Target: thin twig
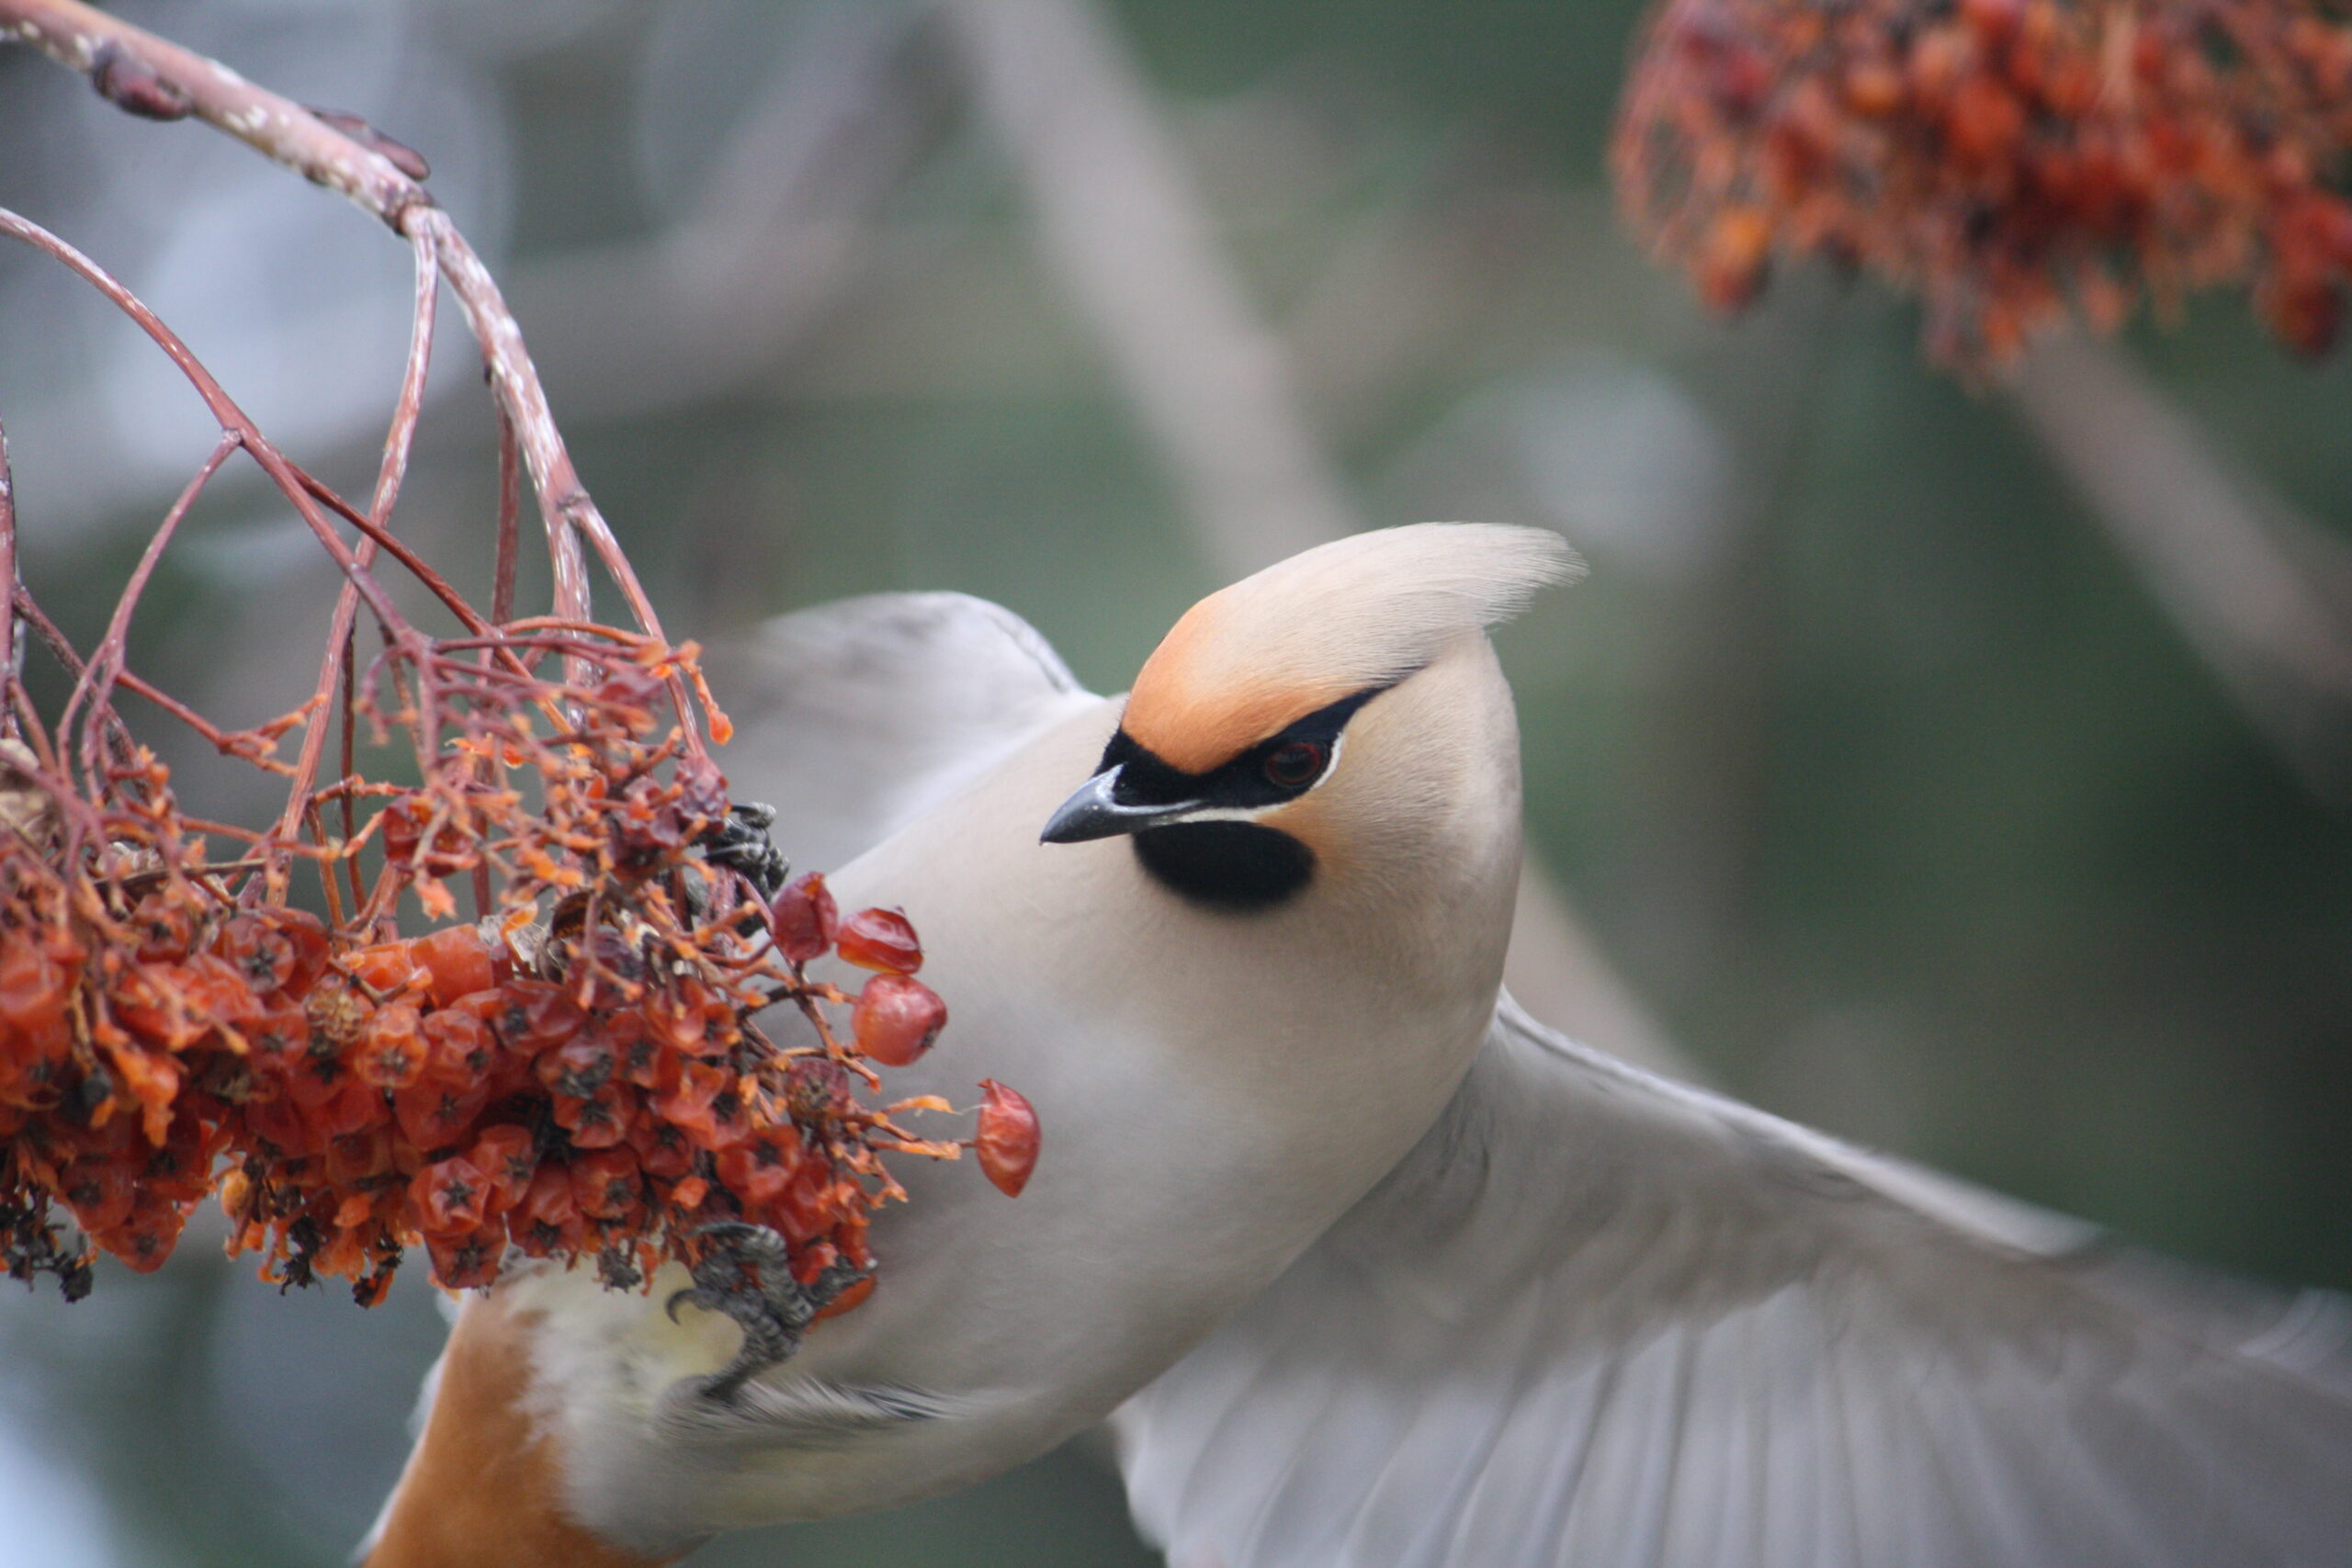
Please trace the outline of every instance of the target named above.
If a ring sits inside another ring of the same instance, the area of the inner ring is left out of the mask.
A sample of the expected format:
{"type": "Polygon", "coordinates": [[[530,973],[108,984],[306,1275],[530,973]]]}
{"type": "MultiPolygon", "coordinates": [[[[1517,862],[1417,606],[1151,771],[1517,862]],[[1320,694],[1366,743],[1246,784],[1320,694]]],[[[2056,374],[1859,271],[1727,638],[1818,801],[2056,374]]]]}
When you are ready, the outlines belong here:
{"type": "MultiPolygon", "coordinates": [[[[256,427],[177,335],[120,282],[65,241],[15,213],[0,208],[0,234],[17,239],[52,256],[96,288],[141,329],[164,351],[193,386],[225,434],[233,434],[291,503],[383,625],[407,635],[409,626],[371,575],[362,570],[322,515],[291,465],[256,427]]],[[[0,21],[5,21],[6,8],[13,0],[0,0],[0,21]]]]}
{"type": "Polygon", "coordinates": [[[129,110],[148,118],[198,118],[327,188],[338,191],[398,231],[402,213],[433,198],[387,158],[319,119],[311,110],[245,82],[213,61],[75,0],[0,0],[0,36],[28,43],[69,68],[89,76],[101,94],[129,110]]]}
{"type": "MultiPolygon", "coordinates": [[[[491,372],[494,394],[514,423],[550,545],[558,614],[587,618],[592,598],[579,539],[587,537],[642,631],[660,638],[660,620],[605,519],[579,479],[517,325],[495,282],[453,221],[421,186],[379,152],[297,103],[253,85],[218,62],[72,0],[0,0],[0,37],[16,37],[90,77],[101,93],[130,111],[163,118],[189,114],[226,131],[274,160],[346,197],[430,253],[459,303],[491,372]]],[[[685,685],[676,681],[672,695],[696,754],[703,750],[699,728],[685,685]]],[[[270,453],[255,446],[254,455],[278,479],[270,453]]],[[[192,376],[201,371],[181,350],[174,355],[192,376]]]]}
{"type": "Polygon", "coordinates": [[[13,474],[5,426],[0,426],[0,737],[13,738],[17,730],[13,708],[6,700],[6,692],[20,676],[14,606],[18,580],[13,474]]]}
{"type": "Polygon", "coordinates": [[[491,620],[495,625],[503,626],[514,617],[519,548],[519,459],[513,420],[502,405],[497,412],[498,443],[498,503],[491,620]]]}
{"type": "MultiPolygon", "coordinates": [[[[110,694],[126,654],[130,621],[162,555],[206,485],[241,445],[236,433],[224,431],[209,454],[183,490],[151,538],[126,581],[105,632],[62,709],[58,728],[62,739],[73,729],[76,713],[86,707],[96,715],[111,709],[110,694]]],[[[83,767],[96,795],[101,773],[97,753],[104,725],[94,721],[87,726],[81,749],[83,767]]]]}
{"type": "MultiPolygon", "coordinates": [[[[411,344],[369,516],[378,530],[388,533],[394,499],[405,471],[422,404],[434,333],[438,273],[428,245],[413,241],[415,289],[411,344]]],[[[295,838],[322,753],[326,736],[328,705],[344,675],[358,603],[355,586],[345,581],[339,591],[313,699],[319,704],[306,730],[279,829],[281,838],[295,838]]],[[[358,558],[364,566],[372,566],[379,545],[373,534],[361,542],[358,558]]]]}

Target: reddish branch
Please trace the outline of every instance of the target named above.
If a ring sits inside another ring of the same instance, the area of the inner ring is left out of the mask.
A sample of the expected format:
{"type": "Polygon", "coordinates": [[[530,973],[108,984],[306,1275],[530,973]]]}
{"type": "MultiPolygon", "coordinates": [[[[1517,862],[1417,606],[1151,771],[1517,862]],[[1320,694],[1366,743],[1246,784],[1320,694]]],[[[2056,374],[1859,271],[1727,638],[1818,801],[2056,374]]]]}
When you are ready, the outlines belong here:
{"type": "MultiPolygon", "coordinates": [[[[161,118],[197,118],[239,139],[271,159],[347,197],[415,243],[421,266],[428,264],[448,280],[488,365],[497,400],[516,430],[549,538],[559,612],[585,617],[590,592],[579,537],[584,533],[641,630],[662,637],[658,615],[574,468],[520,333],[493,279],[447,214],[395,159],[348,129],[359,123],[339,114],[333,124],[317,112],[247,82],[223,65],[74,0],[0,0],[0,37],[15,37],[91,78],[97,91],[130,112],[161,118]]],[[[402,416],[413,425],[416,410],[404,400],[402,416]]]]}
{"type": "MultiPolygon", "coordinates": [[[[0,759],[0,1264],[16,1276],[53,1270],[72,1295],[88,1287],[88,1248],[60,1240],[52,1203],[133,1268],[159,1265],[216,1176],[237,1249],[262,1249],[270,1278],[350,1277],[362,1302],[379,1300],[405,1248],[422,1243],[444,1285],[488,1284],[508,1251],[596,1261],[609,1283],[637,1282],[662,1261],[707,1262],[716,1226],[780,1232],[790,1267],[820,1304],[869,1272],[865,1213],[900,1192],[883,1153],[956,1154],[892,1121],[933,1100],[873,1109],[851,1095],[927,1049],[946,1010],[911,975],[922,954],[900,917],[869,910],[839,926],[817,878],[786,887],[774,851],[737,818],[696,723],[727,739],[689,645],[672,648],[610,530],[576,478],[516,326],[485,268],[419,184],[424,164],[348,116],[316,114],[73,0],[0,0],[0,36],[35,43],[135,115],[203,118],[378,214],[414,250],[413,332],[374,489],[362,511],[277,449],[172,331],[106,270],[36,223],[0,209],[0,231],[63,265],[132,321],[184,373],[220,431],[133,566],[93,653],[82,659],[18,581],[5,435],[0,442],[0,699],[11,741],[0,759]],[[314,693],[294,712],[252,729],[227,730],[125,667],[129,631],[154,572],[208,486],[241,453],[263,469],[343,576],[314,693]],[[391,528],[421,413],[442,283],[457,297],[492,374],[502,439],[492,614],[483,617],[391,528]],[[288,781],[285,807],[266,831],[193,818],[115,709],[119,691],[147,698],[218,749],[288,781]],[[555,563],[552,614],[514,616],[519,475],[530,473],[555,563]],[[53,727],[34,709],[12,649],[20,627],[38,633],[74,684],[53,727]],[[854,998],[802,973],[838,941],[839,956],[874,969],[845,1039],[825,1012],[854,998]],[[380,570],[390,564],[447,608],[466,635],[434,639],[403,616],[380,570]],[[582,536],[630,604],[633,629],[592,617],[582,536]],[[469,879],[480,921],[396,941],[404,897],[434,922],[452,920],[452,880],[469,879]],[[361,733],[374,749],[404,739],[418,784],[374,783],[360,772],[361,733]],[[817,1043],[780,1050],[752,1020],[779,1000],[799,1004],[817,1043]],[[290,873],[306,861],[321,873],[329,922],[288,907],[290,873]],[[382,646],[356,669],[363,610],[382,646]],[[339,719],[340,776],[318,779],[339,719]],[[296,761],[274,753],[299,726],[296,761]]],[[[988,1178],[1015,1191],[1035,1153],[1035,1122],[1017,1097],[986,1085],[975,1145],[988,1178]]]]}

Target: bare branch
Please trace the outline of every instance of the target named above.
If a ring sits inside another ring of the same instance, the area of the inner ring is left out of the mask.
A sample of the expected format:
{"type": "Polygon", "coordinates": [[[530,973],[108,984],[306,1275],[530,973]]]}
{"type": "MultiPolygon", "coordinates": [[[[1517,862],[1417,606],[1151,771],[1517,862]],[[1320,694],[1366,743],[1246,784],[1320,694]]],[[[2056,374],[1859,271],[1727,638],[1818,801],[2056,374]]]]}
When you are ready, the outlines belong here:
{"type": "Polygon", "coordinates": [[[0,0],[0,39],[27,42],[90,79],[102,96],[143,118],[170,118],[192,115],[251,146],[265,155],[343,195],[399,231],[403,215],[415,206],[431,206],[431,197],[386,156],[321,120],[311,110],[245,82],[219,63],[75,0],[0,0]]]}
{"type": "Polygon", "coordinates": [[[556,602],[560,613],[585,616],[591,598],[578,536],[584,534],[626,598],[641,630],[660,637],[659,619],[573,468],[517,326],[486,268],[447,216],[394,159],[377,150],[378,139],[341,116],[335,125],[301,105],[253,85],[222,65],[73,0],[0,0],[0,36],[28,42],[90,78],[101,94],[132,112],[160,118],[189,114],[238,138],[265,155],[346,197],[430,253],[459,301],[491,371],[494,391],[516,426],[525,459],[532,474],[555,563],[556,602]]]}
{"type": "Polygon", "coordinates": [[[5,427],[0,427],[0,739],[13,738],[17,730],[13,705],[8,700],[8,690],[20,674],[14,606],[18,577],[13,475],[5,427]]]}

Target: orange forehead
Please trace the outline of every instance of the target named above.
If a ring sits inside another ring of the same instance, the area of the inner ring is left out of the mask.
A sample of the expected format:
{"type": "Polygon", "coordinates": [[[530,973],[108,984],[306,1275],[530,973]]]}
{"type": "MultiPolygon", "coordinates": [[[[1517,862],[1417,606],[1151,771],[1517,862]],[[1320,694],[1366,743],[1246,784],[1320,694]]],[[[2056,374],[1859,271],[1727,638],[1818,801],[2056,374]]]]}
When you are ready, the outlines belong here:
{"type": "Polygon", "coordinates": [[[1176,770],[1195,774],[1208,772],[1306,715],[1351,694],[1352,687],[1345,681],[1298,676],[1285,679],[1280,671],[1238,670],[1213,655],[1220,647],[1216,595],[1196,605],[1174,626],[1137,673],[1121,725],[1132,739],[1176,770]]]}

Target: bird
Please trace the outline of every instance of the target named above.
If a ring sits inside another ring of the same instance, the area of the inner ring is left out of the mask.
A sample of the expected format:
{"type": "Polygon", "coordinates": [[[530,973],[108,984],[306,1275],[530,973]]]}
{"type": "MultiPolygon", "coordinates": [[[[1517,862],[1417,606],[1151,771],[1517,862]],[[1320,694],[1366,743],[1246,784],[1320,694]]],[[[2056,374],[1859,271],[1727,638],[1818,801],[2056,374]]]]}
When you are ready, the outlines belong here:
{"type": "Polygon", "coordinates": [[[732,1528],[888,1507],[976,1483],[1108,1420],[1137,1525],[1176,1568],[1983,1568],[2352,1564],[2352,1305],[2326,1291],[2275,1292],[2147,1257],[2098,1230],[1634,1066],[1538,1024],[1502,988],[1521,831],[1516,713],[1487,634],[1574,568],[1555,534],[1499,525],[1424,524],[1351,535],[1222,588],[1179,618],[1120,698],[1087,693],[1037,632],[1001,607],[954,593],[879,594],[778,618],[714,669],[737,703],[736,793],[774,800],[794,861],[826,864],[843,905],[901,905],[921,928],[950,1026],[890,1092],[956,1094],[984,1076],[1019,1086],[1046,1130],[1031,1186],[1009,1200],[950,1163],[904,1173],[909,1198],[876,1216],[876,1289],[778,1362],[731,1376],[746,1339],[726,1313],[598,1286],[592,1272],[522,1259],[463,1303],[428,1386],[418,1443],[364,1552],[370,1568],[550,1563],[647,1568],[732,1528]]]}

